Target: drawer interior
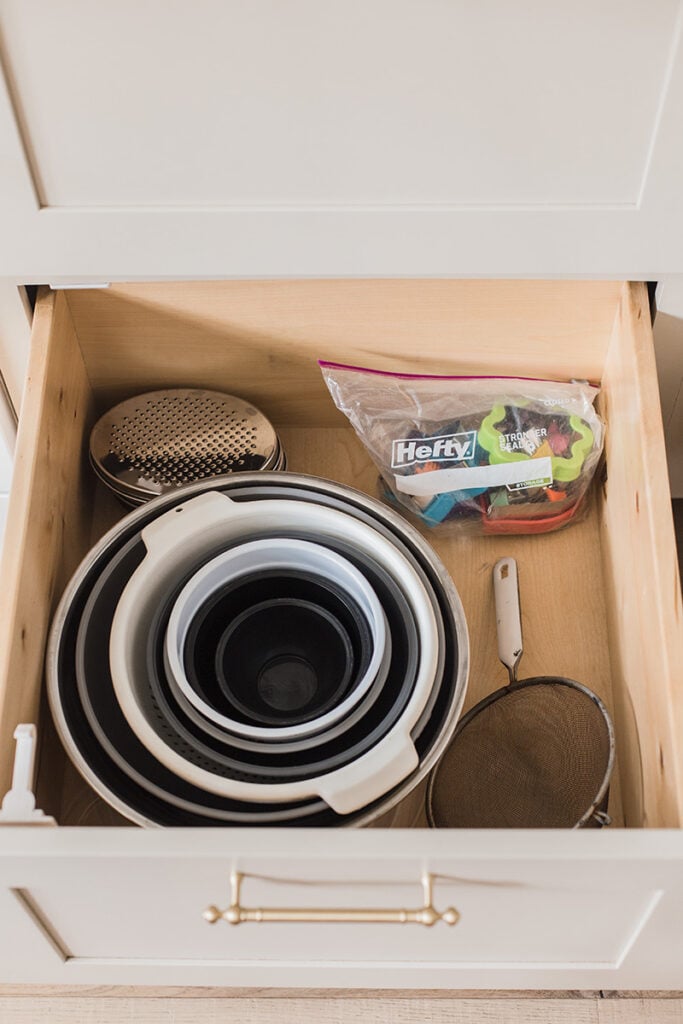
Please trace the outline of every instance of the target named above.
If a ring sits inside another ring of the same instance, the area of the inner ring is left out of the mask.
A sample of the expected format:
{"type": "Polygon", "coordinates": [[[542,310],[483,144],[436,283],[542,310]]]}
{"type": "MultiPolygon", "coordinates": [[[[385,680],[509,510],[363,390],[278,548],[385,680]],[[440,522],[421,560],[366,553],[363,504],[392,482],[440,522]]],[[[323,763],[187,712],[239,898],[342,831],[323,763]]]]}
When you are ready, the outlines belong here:
{"type": "Polygon", "coordinates": [[[683,624],[646,292],[644,286],[607,282],[321,281],[317,282],[227,282],[118,285],[102,291],[44,293],[39,297],[4,552],[0,647],[0,791],[9,786],[15,723],[40,719],[39,802],[62,824],[126,824],[83,782],[67,760],[51,726],[43,695],[43,660],[50,619],[66,581],[93,542],[126,511],[95,479],[87,464],[87,434],[98,415],[121,398],[160,386],[217,387],[253,400],[275,424],[283,440],[291,470],[328,477],[377,494],[377,471],[327,393],[315,360],[325,358],[381,368],[457,374],[491,374],[588,379],[602,384],[600,403],[608,424],[604,471],[596,481],[589,515],[557,534],[529,537],[478,537],[424,528],[452,575],[462,598],[470,632],[472,658],[467,707],[506,681],[497,657],[491,582],[492,564],[505,554],[519,562],[525,648],[522,675],[553,673],[580,680],[600,694],[615,717],[617,765],[610,795],[610,812],[618,826],[680,827],[683,810],[683,624]]]}

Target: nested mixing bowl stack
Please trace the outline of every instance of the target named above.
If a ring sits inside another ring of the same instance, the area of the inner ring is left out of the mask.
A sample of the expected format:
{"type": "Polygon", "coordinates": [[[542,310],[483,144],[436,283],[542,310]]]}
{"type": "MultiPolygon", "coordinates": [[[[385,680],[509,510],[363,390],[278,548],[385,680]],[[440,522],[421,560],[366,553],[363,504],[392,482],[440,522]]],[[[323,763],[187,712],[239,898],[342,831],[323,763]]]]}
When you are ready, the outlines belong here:
{"type": "Polygon", "coordinates": [[[402,517],[359,492],[325,480],[280,472],[256,472],[212,479],[157,498],[126,516],[87,556],[64,594],[54,621],[48,652],[48,691],[53,714],[66,749],[83,775],[100,794],[129,819],[144,825],[366,825],[390,810],[424,778],[451,738],[464,699],[468,668],[468,639],[462,607],[450,578],[429,545],[402,517]]]}

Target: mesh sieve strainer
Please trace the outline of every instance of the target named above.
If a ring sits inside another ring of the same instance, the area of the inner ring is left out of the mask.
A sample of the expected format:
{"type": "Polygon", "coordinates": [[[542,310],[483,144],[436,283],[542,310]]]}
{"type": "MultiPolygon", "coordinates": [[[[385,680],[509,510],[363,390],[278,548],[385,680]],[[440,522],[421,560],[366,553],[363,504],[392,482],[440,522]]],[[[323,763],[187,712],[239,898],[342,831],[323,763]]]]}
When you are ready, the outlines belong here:
{"type": "Polygon", "coordinates": [[[200,389],[168,389],[145,393],[124,401],[103,415],[93,429],[90,439],[90,461],[99,478],[127,504],[136,505],[181,486],[207,478],[235,472],[284,468],[284,453],[277,434],[271,423],[257,408],[242,399],[225,393],[200,389]]]}
{"type": "Polygon", "coordinates": [[[516,561],[505,557],[493,567],[499,658],[509,671],[509,684],[481,700],[459,723],[453,741],[431,777],[427,795],[427,816],[431,827],[516,828],[600,827],[611,822],[605,811],[614,757],[614,734],[610,716],[598,696],[580,683],[564,677],[546,676],[517,680],[517,672],[523,651],[516,561]]]}

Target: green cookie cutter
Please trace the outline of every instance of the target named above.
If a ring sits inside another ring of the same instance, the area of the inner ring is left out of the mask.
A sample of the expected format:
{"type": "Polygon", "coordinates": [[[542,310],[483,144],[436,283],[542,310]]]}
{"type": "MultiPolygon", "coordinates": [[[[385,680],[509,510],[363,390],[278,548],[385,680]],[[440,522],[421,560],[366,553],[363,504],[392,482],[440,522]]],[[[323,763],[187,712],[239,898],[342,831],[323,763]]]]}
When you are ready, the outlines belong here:
{"type": "MultiPolygon", "coordinates": [[[[553,456],[551,460],[554,481],[567,482],[575,480],[580,474],[586,458],[593,448],[594,442],[593,433],[587,423],[577,415],[570,415],[569,420],[570,428],[580,436],[571,446],[571,454],[569,458],[553,456]]],[[[530,460],[532,457],[523,452],[509,452],[500,444],[501,432],[496,429],[496,425],[504,419],[506,414],[504,405],[495,405],[482,422],[478,434],[478,444],[489,453],[489,461],[491,465],[530,460]]]]}

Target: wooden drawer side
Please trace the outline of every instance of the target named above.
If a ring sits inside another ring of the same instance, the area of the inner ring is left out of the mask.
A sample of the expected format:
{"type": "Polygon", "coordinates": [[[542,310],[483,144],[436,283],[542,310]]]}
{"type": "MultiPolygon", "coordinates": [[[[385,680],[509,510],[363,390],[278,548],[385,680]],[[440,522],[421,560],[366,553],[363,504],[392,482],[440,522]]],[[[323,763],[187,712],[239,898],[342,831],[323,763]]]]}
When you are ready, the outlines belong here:
{"type": "Polygon", "coordinates": [[[20,721],[36,722],[39,714],[45,644],[54,604],[83,553],[83,539],[88,537],[90,509],[83,500],[84,475],[83,438],[93,413],[90,386],[65,295],[45,290],[36,307],[27,383],[17,441],[13,485],[8,515],[0,581],[0,794],[10,785],[14,728],[20,721]]]}
{"type": "Polygon", "coordinates": [[[626,826],[675,827],[683,823],[683,614],[663,434],[647,295],[644,284],[624,285],[604,372],[602,397],[607,418],[606,449],[607,472],[602,515],[602,538],[613,679],[614,710],[626,826]]]}
{"type": "Polygon", "coordinates": [[[235,391],[256,403],[279,426],[344,426],[325,386],[316,361],[323,358],[382,369],[400,369],[419,373],[506,374],[541,377],[601,377],[620,289],[619,282],[422,280],[339,280],[331,281],[232,281],[117,284],[106,290],[74,290],[67,296],[93,388],[103,411],[121,398],[159,387],[196,386],[235,391]]]}

